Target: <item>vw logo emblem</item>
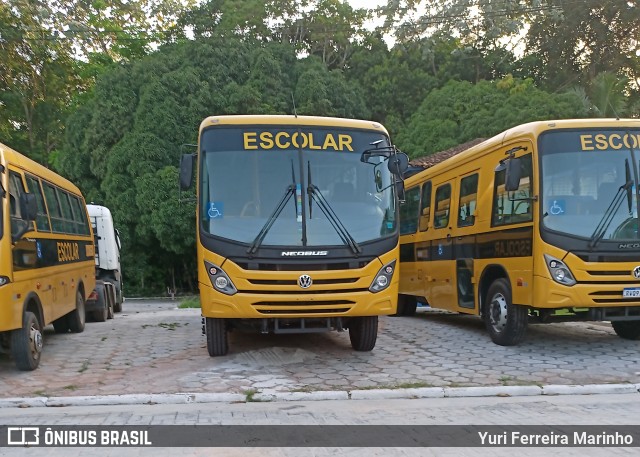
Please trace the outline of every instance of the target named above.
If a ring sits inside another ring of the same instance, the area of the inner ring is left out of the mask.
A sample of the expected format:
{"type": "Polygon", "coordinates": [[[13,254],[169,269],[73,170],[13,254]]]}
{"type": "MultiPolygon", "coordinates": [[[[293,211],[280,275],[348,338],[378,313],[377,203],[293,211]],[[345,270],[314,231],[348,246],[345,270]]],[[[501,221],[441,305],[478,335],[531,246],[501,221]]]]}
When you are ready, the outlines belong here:
{"type": "Polygon", "coordinates": [[[305,274],[304,274],[300,276],[298,280],[298,284],[301,288],[305,289],[309,288],[312,284],[312,279],[309,275],[305,274]]]}
{"type": "Polygon", "coordinates": [[[636,279],[640,279],[640,266],[636,266],[633,271],[632,273],[633,275],[636,279]]]}

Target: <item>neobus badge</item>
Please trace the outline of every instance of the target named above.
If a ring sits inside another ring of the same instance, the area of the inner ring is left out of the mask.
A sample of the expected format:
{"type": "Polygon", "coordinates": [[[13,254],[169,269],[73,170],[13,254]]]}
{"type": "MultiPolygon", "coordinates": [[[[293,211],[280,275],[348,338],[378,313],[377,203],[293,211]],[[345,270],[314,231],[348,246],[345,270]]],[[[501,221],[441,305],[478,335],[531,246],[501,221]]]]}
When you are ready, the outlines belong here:
{"type": "Polygon", "coordinates": [[[265,131],[261,132],[243,132],[243,142],[245,150],[255,150],[260,149],[269,150],[275,148],[279,149],[300,148],[306,148],[314,150],[354,151],[352,144],[353,140],[351,135],[347,134],[341,134],[327,133],[323,140],[311,132],[297,132],[291,133],[284,131],[274,133],[272,132],[265,131]]]}
{"type": "Polygon", "coordinates": [[[281,256],[326,256],[328,253],[328,251],[282,251],[281,256]]]}

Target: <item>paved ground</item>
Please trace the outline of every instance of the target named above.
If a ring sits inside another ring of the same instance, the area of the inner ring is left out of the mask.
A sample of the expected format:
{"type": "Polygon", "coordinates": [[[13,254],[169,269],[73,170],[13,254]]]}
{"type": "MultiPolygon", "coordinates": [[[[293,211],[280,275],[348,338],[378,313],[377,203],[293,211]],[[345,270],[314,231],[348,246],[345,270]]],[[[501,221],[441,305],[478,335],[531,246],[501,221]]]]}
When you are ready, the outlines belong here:
{"type": "Polygon", "coordinates": [[[224,357],[209,358],[201,328],[199,309],[176,309],[178,301],[160,300],[128,300],[115,319],[102,323],[89,322],[84,333],[56,335],[51,327],[46,329],[44,354],[39,369],[33,372],[18,372],[7,355],[0,355],[0,398],[191,392],[196,393],[239,393],[250,398],[259,393],[332,391],[365,391],[369,389],[476,386],[633,383],[640,383],[640,342],[619,339],[607,323],[571,323],[531,326],[525,342],[516,347],[500,347],[491,342],[480,320],[475,317],[422,311],[416,317],[386,317],[381,319],[377,346],[370,354],[352,351],[347,332],[304,335],[268,335],[233,333],[230,337],[230,354],[224,357]]]}

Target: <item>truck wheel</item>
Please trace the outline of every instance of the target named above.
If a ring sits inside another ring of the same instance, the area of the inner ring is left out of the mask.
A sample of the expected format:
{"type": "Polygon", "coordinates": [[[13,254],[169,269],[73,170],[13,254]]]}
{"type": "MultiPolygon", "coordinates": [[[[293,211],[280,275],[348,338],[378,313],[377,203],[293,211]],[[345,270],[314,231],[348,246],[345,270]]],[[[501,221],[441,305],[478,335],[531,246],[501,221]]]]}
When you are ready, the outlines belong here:
{"type": "Polygon", "coordinates": [[[349,325],[349,335],[352,347],[357,351],[371,351],[375,346],[377,338],[378,324],[378,316],[364,316],[351,318],[349,325]]]}
{"type": "Polygon", "coordinates": [[[21,329],[16,329],[11,332],[11,353],[15,361],[17,368],[24,371],[32,371],[38,367],[43,346],[43,340],[40,323],[33,312],[25,311],[23,318],[23,325],[21,329]]]}
{"type": "Polygon", "coordinates": [[[205,318],[205,324],[206,328],[205,330],[207,341],[207,347],[210,357],[225,356],[228,352],[228,337],[225,319],[217,318],[205,318]]]}
{"type": "Polygon", "coordinates": [[[55,333],[59,334],[68,333],[69,330],[68,315],[65,315],[53,321],[53,325],[55,333]]]}
{"type": "Polygon", "coordinates": [[[506,346],[515,345],[522,341],[525,335],[528,322],[528,311],[527,307],[512,304],[512,298],[511,291],[507,279],[501,278],[494,281],[489,288],[487,295],[486,306],[484,317],[485,325],[493,342],[499,345],[506,346]]]}
{"type": "Polygon", "coordinates": [[[99,322],[105,322],[108,317],[108,303],[107,296],[105,288],[96,288],[97,294],[97,298],[96,302],[100,309],[93,311],[91,315],[94,321],[99,322]]]}
{"type": "Polygon", "coordinates": [[[122,304],[124,300],[122,293],[122,291],[120,288],[116,288],[116,295],[115,302],[113,308],[114,312],[121,312],[122,310],[122,304]]]}
{"type": "Polygon", "coordinates": [[[107,319],[113,319],[114,317],[114,313],[115,303],[111,302],[109,302],[108,307],[107,319]]]}
{"type": "Polygon", "coordinates": [[[78,289],[76,292],[76,308],[71,312],[67,315],[70,330],[75,333],[80,333],[84,331],[86,318],[84,298],[78,289]]]}
{"type": "Polygon", "coordinates": [[[640,340],[640,320],[635,320],[633,321],[612,321],[611,324],[616,334],[620,337],[625,339],[634,340],[640,340]]]}

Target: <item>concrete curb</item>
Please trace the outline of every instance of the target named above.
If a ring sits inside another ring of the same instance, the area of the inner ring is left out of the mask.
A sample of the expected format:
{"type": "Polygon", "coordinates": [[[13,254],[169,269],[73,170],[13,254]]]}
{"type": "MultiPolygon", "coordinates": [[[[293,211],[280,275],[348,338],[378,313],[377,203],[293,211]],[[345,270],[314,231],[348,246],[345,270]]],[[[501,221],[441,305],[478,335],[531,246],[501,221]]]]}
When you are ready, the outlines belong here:
{"type": "Polygon", "coordinates": [[[583,395],[640,393],[640,384],[601,384],[599,385],[557,385],[535,386],[490,386],[468,387],[446,387],[336,391],[290,392],[258,392],[252,395],[235,393],[193,393],[112,395],[57,397],[29,397],[0,399],[0,408],[60,407],[69,406],[169,404],[208,403],[224,402],[231,403],[343,400],[378,400],[401,399],[437,398],[486,397],[550,396],[563,395],[583,395]]]}

